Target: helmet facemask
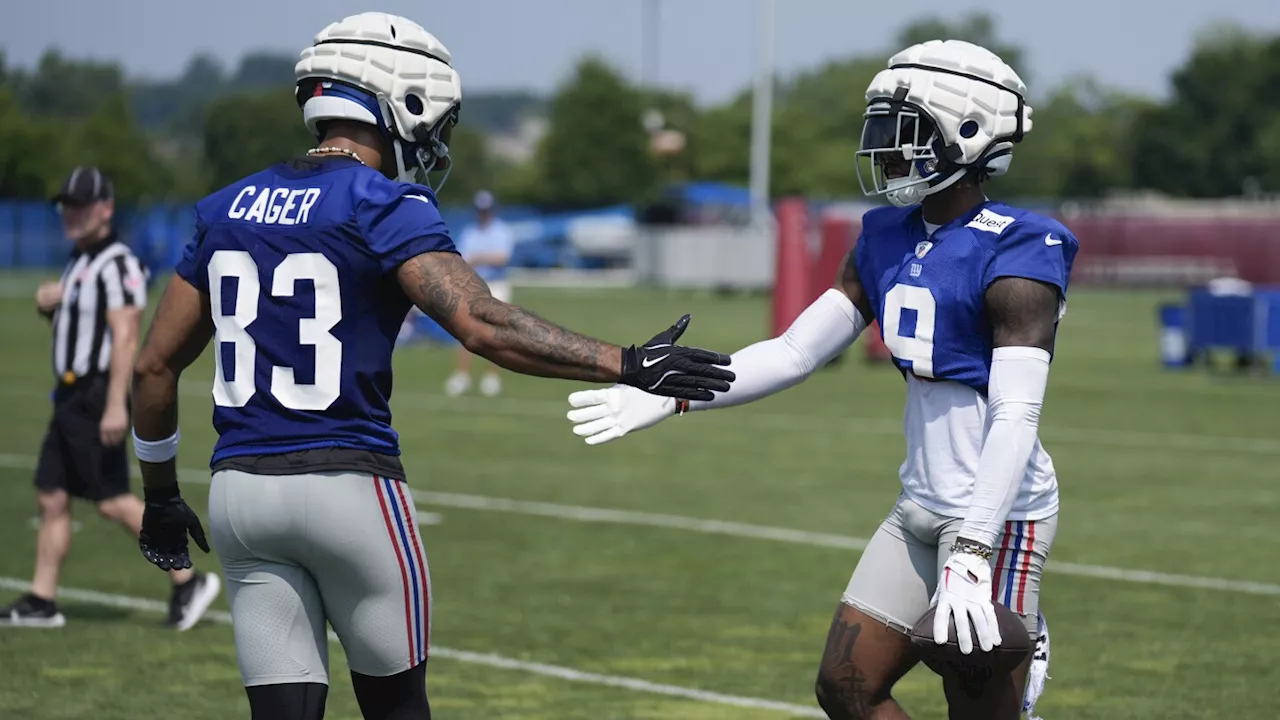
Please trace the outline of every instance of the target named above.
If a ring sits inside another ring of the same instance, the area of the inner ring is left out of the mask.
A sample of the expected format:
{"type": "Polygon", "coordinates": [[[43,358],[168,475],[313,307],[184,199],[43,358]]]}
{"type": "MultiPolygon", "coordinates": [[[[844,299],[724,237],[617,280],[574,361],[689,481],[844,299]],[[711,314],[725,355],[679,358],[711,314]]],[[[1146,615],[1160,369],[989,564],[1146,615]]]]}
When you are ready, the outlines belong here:
{"type": "Polygon", "coordinates": [[[944,144],[933,120],[917,106],[886,98],[872,102],[864,115],[864,125],[856,170],[864,195],[885,195],[895,206],[904,207],[918,203],[925,197],[952,185],[967,173],[965,168],[956,166],[938,155],[944,144]]]}

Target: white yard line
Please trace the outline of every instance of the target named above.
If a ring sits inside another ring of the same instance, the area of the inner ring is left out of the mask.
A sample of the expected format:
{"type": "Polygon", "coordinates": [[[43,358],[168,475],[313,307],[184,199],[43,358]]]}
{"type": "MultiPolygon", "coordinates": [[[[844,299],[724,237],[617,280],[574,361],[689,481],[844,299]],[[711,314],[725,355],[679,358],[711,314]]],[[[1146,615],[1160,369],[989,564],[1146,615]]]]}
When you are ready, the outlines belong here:
{"type": "Polygon", "coordinates": [[[701,519],[667,514],[568,505],[463,494],[417,490],[410,491],[416,503],[436,506],[531,515],[584,522],[645,526],[685,530],[701,533],[786,542],[859,551],[865,549],[868,541],[862,538],[727,521],[701,519]]]}
{"type": "MultiPolygon", "coordinates": [[[[864,550],[870,540],[865,538],[735,522],[700,519],[683,516],[569,505],[452,493],[412,490],[415,502],[433,506],[512,513],[578,521],[680,529],[694,532],[786,542],[859,551],[864,550]]],[[[1045,569],[1050,572],[1102,579],[1190,588],[1210,589],[1260,595],[1280,596],[1280,584],[1276,584],[1164,573],[1085,564],[1056,562],[1051,559],[1045,569]]]]}
{"type": "MultiPolygon", "coordinates": [[[[857,551],[864,550],[869,540],[864,538],[737,522],[705,519],[666,514],[532,501],[465,494],[417,490],[412,492],[416,503],[432,506],[536,516],[575,521],[675,529],[707,534],[776,541],[857,551]]],[[[1166,573],[1077,563],[1051,561],[1046,568],[1048,572],[1109,580],[1187,588],[1207,589],[1267,596],[1280,596],[1280,584],[1166,573]]],[[[34,468],[35,458],[27,455],[0,454],[0,467],[27,469],[34,468]]],[[[182,482],[209,484],[209,471],[201,469],[181,469],[182,482]]]]}
{"type": "MultiPolygon", "coordinates": [[[[760,710],[771,710],[801,717],[826,718],[825,714],[816,708],[763,699],[725,694],[651,682],[635,678],[586,672],[559,666],[513,659],[498,655],[432,646],[431,658],[454,660],[465,663],[518,671],[576,682],[622,688],[634,691],[702,702],[760,710]]],[[[167,611],[167,604],[160,601],[83,589],[62,587],[58,590],[61,598],[92,604],[145,612],[162,613],[167,611]]],[[[0,588],[21,592],[30,589],[30,583],[18,578],[0,577],[0,588]]],[[[221,611],[207,611],[204,618],[222,624],[231,624],[231,614],[221,611]]],[[[331,643],[338,643],[337,635],[330,630],[328,636],[331,643]]]]}

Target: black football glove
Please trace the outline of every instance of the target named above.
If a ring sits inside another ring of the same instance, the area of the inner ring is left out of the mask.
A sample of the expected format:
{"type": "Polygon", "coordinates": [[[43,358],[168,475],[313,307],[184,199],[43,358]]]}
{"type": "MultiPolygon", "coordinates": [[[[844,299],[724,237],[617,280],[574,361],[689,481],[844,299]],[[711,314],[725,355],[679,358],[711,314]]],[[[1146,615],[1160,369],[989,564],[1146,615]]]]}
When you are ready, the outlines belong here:
{"type": "Polygon", "coordinates": [[[623,350],[620,383],[635,387],[655,395],[674,397],[679,399],[708,401],[714,398],[713,392],[727,391],[735,377],[734,373],[721,367],[731,363],[728,355],[702,349],[681,346],[674,344],[687,328],[692,316],[686,314],[672,326],[640,347],[632,346],[623,350]]]}
{"type": "Polygon", "coordinates": [[[139,541],[140,550],[146,559],[165,571],[190,568],[192,564],[188,551],[188,533],[203,552],[208,553],[210,549],[201,523],[197,515],[182,499],[177,484],[156,488],[145,488],[145,506],[139,541]]]}

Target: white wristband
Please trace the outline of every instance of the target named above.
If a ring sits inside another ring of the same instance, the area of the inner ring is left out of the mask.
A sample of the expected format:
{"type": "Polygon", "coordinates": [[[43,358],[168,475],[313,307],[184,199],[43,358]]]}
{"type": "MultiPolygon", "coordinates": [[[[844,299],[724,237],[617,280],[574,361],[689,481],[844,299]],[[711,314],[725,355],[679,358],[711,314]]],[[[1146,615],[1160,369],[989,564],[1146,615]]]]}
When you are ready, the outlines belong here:
{"type": "Polygon", "coordinates": [[[133,439],[136,457],[143,462],[158,463],[169,461],[176,457],[181,432],[176,430],[173,435],[165,439],[154,441],[146,441],[139,438],[134,430],[133,439]]]}

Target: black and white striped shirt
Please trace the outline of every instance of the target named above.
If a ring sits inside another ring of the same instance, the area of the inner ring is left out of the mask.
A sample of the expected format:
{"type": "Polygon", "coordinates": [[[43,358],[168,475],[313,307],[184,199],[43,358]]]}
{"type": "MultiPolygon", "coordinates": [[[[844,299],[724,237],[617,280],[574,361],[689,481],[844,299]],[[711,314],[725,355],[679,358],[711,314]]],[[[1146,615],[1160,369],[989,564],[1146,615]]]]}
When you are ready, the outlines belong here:
{"type": "Polygon", "coordinates": [[[62,301],[52,319],[54,332],[53,351],[53,370],[58,379],[69,384],[77,379],[97,374],[106,374],[110,371],[111,334],[107,319],[107,311],[128,307],[144,308],[146,304],[146,277],[140,263],[127,246],[113,235],[86,250],[73,253],[61,277],[63,290],[62,301]]]}

